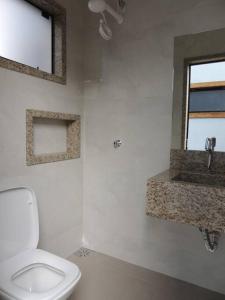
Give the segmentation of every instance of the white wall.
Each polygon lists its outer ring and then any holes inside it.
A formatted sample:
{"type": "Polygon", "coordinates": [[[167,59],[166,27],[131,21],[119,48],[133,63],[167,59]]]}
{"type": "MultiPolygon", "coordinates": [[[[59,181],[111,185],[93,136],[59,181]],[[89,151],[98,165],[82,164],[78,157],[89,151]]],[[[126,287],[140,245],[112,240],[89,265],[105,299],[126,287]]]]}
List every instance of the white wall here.
{"type": "Polygon", "coordinates": [[[65,1],[61,0],[61,4],[66,6],[68,10],[68,23],[67,34],[68,42],[67,46],[68,62],[68,78],[67,85],[62,85],[23,74],[0,68],[0,135],[1,139],[0,148],[0,189],[3,189],[14,186],[29,186],[33,188],[36,193],[39,207],[40,223],[40,240],[39,247],[63,256],[67,256],[72,253],[80,246],[82,233],[82,159],[78,159],[28,167],[26,165],[26,152],[25,109],[39,109],[60,112],[82,114],[82,63],[82,43],[83,33],[82,16],[81,8],[78,1],[69,0],[65,1]]]}
{"type": "Polygon", "coordinates": [[[172,110],[173,52],[173,42],[174,36],[193,33],[225,27],[225,2],[221,0],[168,0],[129,0],[124,24],[119,26],[110,19],[113,30],[113,40],[109,42],[100,39],[97,32],[98,18],[87,11],[85,21],[89,23],[86,29],[85,80],[85,147],[84,170],[84,242],[87,247],[112,255],[133,263],[212,289],[225,293],[224,279],[225,275],[225,242],[223,236],[220,242],[219,249],[213,256],[206,251],[200,233],[194,227],[158,220],[145,216],[146,181],[150,177],[168,168],[169,162],[172,110]],[[112,143],[115,138],[119,138],[124,142],[120,149],[114,150],[112,143]]]}

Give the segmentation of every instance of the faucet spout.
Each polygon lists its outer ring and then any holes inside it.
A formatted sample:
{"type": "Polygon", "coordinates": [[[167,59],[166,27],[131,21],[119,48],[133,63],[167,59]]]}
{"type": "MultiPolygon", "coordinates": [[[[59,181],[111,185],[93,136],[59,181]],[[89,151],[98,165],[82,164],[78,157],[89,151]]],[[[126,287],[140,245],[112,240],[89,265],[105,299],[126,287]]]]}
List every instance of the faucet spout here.
{"type": "Polygon", "coordinates": [[[213,154],[211,150],[209,150],[208,153],[208,162],[207,166],[210,171],[211,168],[212,160],[212,156],[213,154]]]}

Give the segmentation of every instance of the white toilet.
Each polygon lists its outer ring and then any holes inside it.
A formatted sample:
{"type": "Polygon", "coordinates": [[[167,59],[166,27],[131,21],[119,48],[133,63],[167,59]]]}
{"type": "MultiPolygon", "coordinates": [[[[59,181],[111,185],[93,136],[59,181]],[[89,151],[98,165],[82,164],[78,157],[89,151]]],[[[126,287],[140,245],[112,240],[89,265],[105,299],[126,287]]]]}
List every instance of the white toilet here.
{"type": "Polygon", "coordinates": [[[66,260],[45,251],[37,249],[39,237],[39,225],[37,205],[35,195],[33,191],[27,188],[15,188],[0,192],[0,299],[14,300],[63,300],[68,298],[73,291],[81,276],[79,268],[74,264],[66,260]]]}

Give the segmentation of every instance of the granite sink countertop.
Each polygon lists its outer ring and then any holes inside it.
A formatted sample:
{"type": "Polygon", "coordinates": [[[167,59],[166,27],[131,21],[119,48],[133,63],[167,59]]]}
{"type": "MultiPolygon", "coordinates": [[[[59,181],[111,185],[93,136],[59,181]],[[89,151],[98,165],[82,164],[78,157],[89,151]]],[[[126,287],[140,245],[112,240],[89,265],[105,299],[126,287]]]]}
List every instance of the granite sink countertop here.
{"type": "Polygon", "coordinates": [[[179,182],[185,184],[190,184],[207,186],[212,187],[225,188],[225,174],[219,174],[211,172],[205,173],[199,173],[187,171],[183,171],[174,169],[169,169],[149,179],[148,182],[152,181],[168,181],[172,183],[177,182],[179,182]]]}
{"type": "Polygon", "coordinates": [[[207,228],[207,229],[221,232],[225,232],[225,173],[219,173],[215,170],[211,172],[207,170],[203,172],[202,169],[198,170],[195,166],[192,173],[189,168],[172,168],[149,179],[147,185],[147,198],[146,213],[151,216],[163,219],[192,225],[198,227],[207,228]]]}

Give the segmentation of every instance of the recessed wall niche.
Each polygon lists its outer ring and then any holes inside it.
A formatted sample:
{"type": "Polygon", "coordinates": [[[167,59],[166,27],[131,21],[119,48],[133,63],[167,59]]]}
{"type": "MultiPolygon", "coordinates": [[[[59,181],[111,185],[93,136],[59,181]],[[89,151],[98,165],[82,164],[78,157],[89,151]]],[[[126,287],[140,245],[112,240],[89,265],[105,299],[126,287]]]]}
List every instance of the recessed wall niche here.
{"type": "Polygon", "coordinates": [[[28,166],[65,160],[79,158],[80,156],[80,115],[34,110],[29,110],[26,111],[26,161],[28,166]],[[48,144],[48,148],[46,148],[46,144],[48,144]]]}

